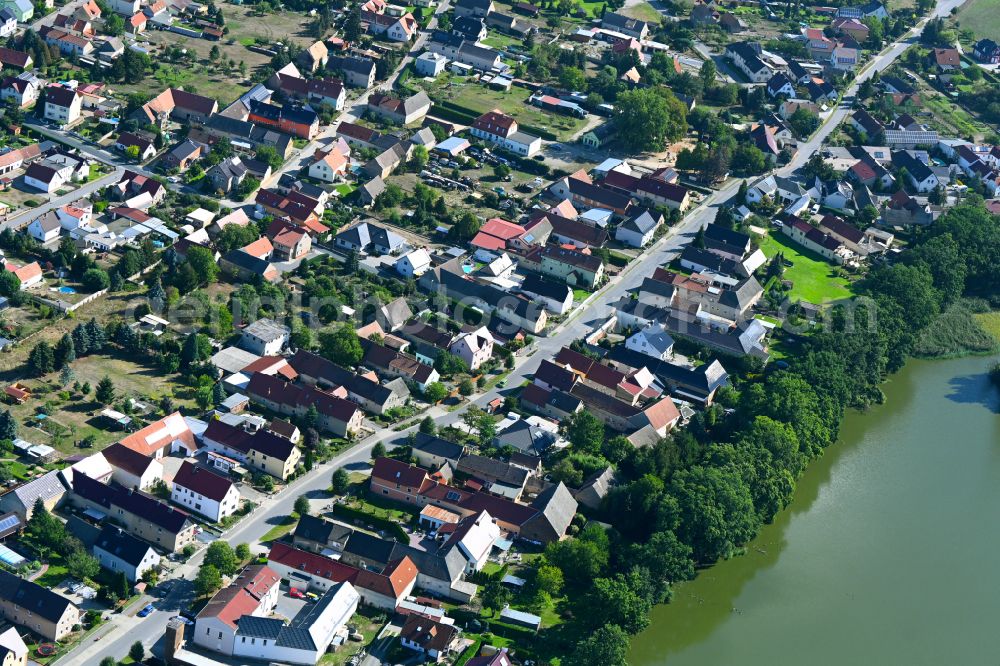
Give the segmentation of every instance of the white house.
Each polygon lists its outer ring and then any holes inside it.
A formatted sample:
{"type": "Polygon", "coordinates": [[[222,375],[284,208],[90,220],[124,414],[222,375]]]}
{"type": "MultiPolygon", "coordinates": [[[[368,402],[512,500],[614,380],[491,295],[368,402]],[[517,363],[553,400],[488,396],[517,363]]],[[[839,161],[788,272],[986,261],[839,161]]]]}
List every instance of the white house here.
{"type": "Polygon", "coordinates": [[[477,515],[469,516],[460,522],[446,543],[446,547],[455,545],[467,561],[466,571],[470,574],[482,570],[488,559],[494,545],[501,536],[501,531],[496,522],[487,511],[483,511],[477,515]]]}
{"type": "Polygon", "coordinates": [[[287,343],[290,335],[290,329],[270,319],[262,318],[247,326],[242,333],[240,344],[242,348],[260,356],[278,355],[287,343]]]}
{"type": "Polygon", "coordinates": [[[236,630],[233,647],[233,656],[259,660],[272,663],[313,665],[319,662],[332,642],[336,633],[344,627],[356,611],[361,597],[350,582],[344,581],[324,593],[322,597],[302,611],[288,625],[284,619],[259,617],[248,618],[244,615],[236,630]]]}
{"type": "Polygon", "coordinates": [[[229,585],[218,592],[199,613],[195,620],[194,643],[205,648],[227,655],[233,655],[238,622],[252,618],[267,618],[275,608],[280,592],[280,575],[266,565],[255,565],[245,568],[229,585]]]}
{"type": "Polygon", "coordinates": [[[541,139],[519,131],[517,122],[514,118],[503,113],[498,108],[481,115],[469,129],[473,136],[495,143],[503,148],[520,155],[531,157],[541,149],[541,139]]]}
{"type": "Polygon", "coordinates": [[[47,243],[56,239],[60,236],[61,226],[57,216],[53,211],[49,211],[32,221],[27,228],[28,234],[41,243],[47,243]]]}
{"type": "Polygon", "coordinates": [[[66,173],[62,170],[54,168],[49,165],[36,162],[30,165],[25,171],[24,176],[24,184],[43,192],[50,193],[55,192],[65,185],[68,180],[66,173]]]}
{"type": "Polygon", "coordinates": [[[62,86],[54,85],[45,89],[45,101],[44,118],[62,125],[68,125],[80,118],[82,107],[82,97],[73,90],[62,86]]]}
{"type": "Polygon", "coordinates": [[[398,273],[403,276],[409,278],[414,278],[419,277],[431,267],[431,261],[430,256],[425,248],[418,248],[399,258],[395,263],[395,267],[398,273]]]}
{"type": "Polygon", "coordinates": [[[227,478],[213,472],[206,468],[199,467],[189,461],[184,461],[174,478],[171,494],[172,501],[215,522],[220,521],[236,512],[240,505],[240,494],[235,484],[227,478]]]}
{"type": "Polygon", "coordinates": [[[146,542],[113,525],[106,525],[102,530],[93,546],[93,555],[100,561],[101,566],[114,572],[123,572],[130,582],[140,581],[146,572],[159,566],[161,559],[159,554],[146,542]]]}
{"type": "Polygon", "coordinates": [[[494,339],[487,327],[483,326],[476,330],[463,334],[451,343],[449,350],[466,362],[471,370],[475,370],[492,357],[494,339]]]}
{"type": "Polygon", "coordinates": [[[5,7],[0,10],[0,38],[8,37],[16,32],[17,26],[17,19],[14,13],[8,8],[5,7]]]}
{"type": "Polygon", "coordinates": [[[140,490],[145,490],[151,487],[158,481],[163,479],[163,464],[156,458],[144,455],[117,442],[101,451],[113,470],[112,479],[126,488],[136,488],[140,490]]]}
{"type": "Polygon", "coordinates": [[[116,13],[123,15],[127,17],[131,17],[139,12],[140,6],[141,5],[140,0],[110,0],[109,4],[111,9],[116,13]]]}
{"type": "Polygon", "coordinates": [[[663,216],[657,212],[645,209],[638,209],[630,217],[619,225],[614,235],[617,241],[632,247],[641,248],[652,242],[657,229],[663,222],[663,216]]]}
{"type": "Polygon", "coordinates": [[[75,230],[81,227],[89,227],[92,220],[92,206],[88,200],[83,199],[76,202],[62,206],[54,211],[58,219],[62,229],[69,231],[75,230]]]}
{"type": "Polygon", "coordinates": [[[427,51],[415,59],[414,66],[418,74],[425,77],[435,77],[443,71],[448,62],[447,58],[440,54],[431,51],[427,51]]]}
{"type": "Polygon", "coordinates": [[[667,360],[671,357],[674,341],[662,324],[656,324],[637,332],[626,340],[626,348],[660,360],[667,360]]]}

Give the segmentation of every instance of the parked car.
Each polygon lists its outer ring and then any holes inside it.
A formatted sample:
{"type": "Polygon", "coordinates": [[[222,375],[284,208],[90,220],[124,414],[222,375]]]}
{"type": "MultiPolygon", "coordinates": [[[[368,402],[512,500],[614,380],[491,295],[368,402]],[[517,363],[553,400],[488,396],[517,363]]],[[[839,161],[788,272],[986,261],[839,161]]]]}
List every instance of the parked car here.
{"type": "Polygon", "coordinates": [[[148,604],[140,610],[137,614],[138,617],[144,618],[151,614],[155,609],[153,604],[148,604]]]}
{"type": "Polygon", "coordinates": [[[304,599],[306,595],[300,590],[292,587],[289,591],[289,595],[294,598],[300,599],[304,599]]]}

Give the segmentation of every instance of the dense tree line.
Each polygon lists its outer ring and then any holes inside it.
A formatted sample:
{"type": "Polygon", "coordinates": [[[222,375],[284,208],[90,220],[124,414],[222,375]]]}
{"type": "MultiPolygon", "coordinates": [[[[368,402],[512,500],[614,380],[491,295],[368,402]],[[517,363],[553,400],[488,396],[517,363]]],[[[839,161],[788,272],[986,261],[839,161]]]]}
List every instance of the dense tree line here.
{"type": "MultiPolygon", "coordinates": [[[[784,369],[774,368],[738,381],[734,389],[720,393],[717,405],[696,416],[689,427],[645,449],[626,449],[617,467],[622,482],[607,497],[598,517],[614,526],[608,532],[594,522],[572,539],[549,545],[542,563],[560,570],[571,604],[579,604],[578,620],[585,638],[572,648],[580,663],[592,663],[596,632],[604,632],[600,664],[623,664],[627,637],[645,628],[650,607],[669,598],[671,583],[692,578],[696,568],[735,554],[790,501],[797,479],[807,465],[835,440],[846,408],[863,408],[882,400],[880,385],[888,374],[901,368],[923,330],[934,321],[943,308],[964,294],[1000,300],[1000,278],[993,269],[1000,261],[1000,218],[989,213],[978,199],[949,210],[933,227],[918,235],[900,262],[876,266],[860,285],[861,296],[848,307],[838,307],[828,326],[801,339],[801,353],[784,369]]],[[[605,438],[586,417],[574,417],[564,432],[576,447],[600,456],[605,438]]]]}

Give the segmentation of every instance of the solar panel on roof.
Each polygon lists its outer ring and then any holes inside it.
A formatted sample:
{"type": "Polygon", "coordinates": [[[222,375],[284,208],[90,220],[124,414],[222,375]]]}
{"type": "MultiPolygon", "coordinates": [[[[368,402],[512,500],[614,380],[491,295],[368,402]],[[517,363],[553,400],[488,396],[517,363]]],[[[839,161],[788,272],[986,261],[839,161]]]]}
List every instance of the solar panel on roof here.
{"type": "Polygon", "coordinates": [[[16,527],[21,523],[17,515],[11,515],[4,518],[0,520],[0,532],[4,532],[8,530],[12,529],[16,527]]]}

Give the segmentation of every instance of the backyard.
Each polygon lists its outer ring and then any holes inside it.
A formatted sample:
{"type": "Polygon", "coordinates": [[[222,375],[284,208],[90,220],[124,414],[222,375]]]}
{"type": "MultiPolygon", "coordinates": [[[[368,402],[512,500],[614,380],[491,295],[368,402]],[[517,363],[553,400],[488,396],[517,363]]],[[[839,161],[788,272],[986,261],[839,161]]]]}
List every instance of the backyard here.
{"type": "Polygon", "coordinates": [[[800,247],[781,234],[774,234],[758,239],[759,246],[769,259],[780,253],[791,266],[786,266],[782,279],[793,282],[793,287],[789,295],[793,301],[802,300],[815,304],[821,304],[850,297],[851,293],[848,280],[837,275],[833,266],[822,258],[800,247]]]}
{"type": "Polygon", "coordinates": [[[586,122],[584,119],[549,113],[528,103],[531,92],[523,88],[513,87],[508,91],[497,91],[464,79],[443,74],[438,80],[424,84],[429,95],[436,101],[447,101],[478,115],[497,108],[515,118],[521,126],[520,130],[529,133],[535,128],[553,133],[561,140],[567,140],[583,128],[586,122]]]}

